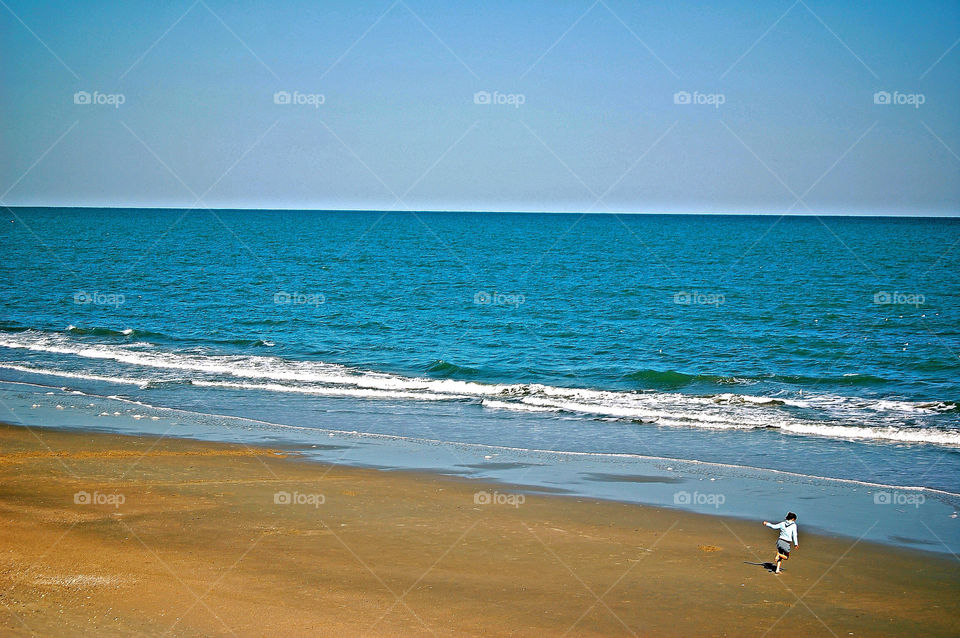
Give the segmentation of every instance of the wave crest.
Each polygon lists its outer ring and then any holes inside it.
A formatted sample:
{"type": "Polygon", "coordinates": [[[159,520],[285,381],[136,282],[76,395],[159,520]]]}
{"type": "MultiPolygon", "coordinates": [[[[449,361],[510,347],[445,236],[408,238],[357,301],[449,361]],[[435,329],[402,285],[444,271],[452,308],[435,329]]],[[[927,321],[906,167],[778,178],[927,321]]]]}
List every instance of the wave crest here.
{"type": "MultiPolygon", "coordinates": [[[[267,355],[232,355],[162,350],[146,343],[95,343],[58,333],[29,331],[0,333],[0,346],[40,353],[64,354],[69,358],[38,367],[4,364],[0,367],[41,374],[132,384],[148,390],[180,384],[262,391],[365,398],[431,401],[468,401],[488,408],[530,412],[551,412],[668,426],[739,430],[774,428],[789,433],[846,439],[869,438],[908,442],[960,445],[960,431],[951,427],[915,427],[910,419],[958,411],[956,402],[918,402],[833,395],[768,396],[726,392],[700,395],[663,390],[623,391],[553,386],[542,384],[493,384],[454,378],[465,374],[464,368],[438,359],[428,371],[437,376],[413,377],[351,368],[337,364],[291,359],[267,355]],[[92,374],[99,369],[105,369],[107,374],[92,374]]],[[[676,383],[696,376],[670,373],[666,379],[676,383]]]]}

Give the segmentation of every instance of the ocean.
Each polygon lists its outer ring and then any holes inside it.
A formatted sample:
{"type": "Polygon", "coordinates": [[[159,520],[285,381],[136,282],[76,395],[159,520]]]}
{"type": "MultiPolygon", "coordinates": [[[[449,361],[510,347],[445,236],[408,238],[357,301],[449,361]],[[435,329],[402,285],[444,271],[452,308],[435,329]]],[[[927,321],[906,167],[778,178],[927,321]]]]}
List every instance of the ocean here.
{"type": "Polygon", "coordinates": [[[825,531],[941,551],[960,534],[960,218],[721,216],[16,208],[3,210],[0,274],[0,419],[18,423],[289,445],[320,460],[392,469],[421,469],[522,485],[529,489],[771,519],[792,508],[807,522],[825,531]]]}

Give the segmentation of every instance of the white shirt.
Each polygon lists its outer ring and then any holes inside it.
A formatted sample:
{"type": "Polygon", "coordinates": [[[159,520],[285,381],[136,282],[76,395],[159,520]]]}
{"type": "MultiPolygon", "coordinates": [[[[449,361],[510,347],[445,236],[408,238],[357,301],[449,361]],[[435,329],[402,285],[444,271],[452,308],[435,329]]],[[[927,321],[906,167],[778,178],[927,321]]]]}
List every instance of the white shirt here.
{"type": "Polygon", "coordinates": [[[797,524],[792,521],[784,521],[777,524],[766,523],[767,526],[773,529],[779,529],[780,533],[779,540],[783,540],[789,543],[792,542],[795,546],[798,545],[797,524]]]}

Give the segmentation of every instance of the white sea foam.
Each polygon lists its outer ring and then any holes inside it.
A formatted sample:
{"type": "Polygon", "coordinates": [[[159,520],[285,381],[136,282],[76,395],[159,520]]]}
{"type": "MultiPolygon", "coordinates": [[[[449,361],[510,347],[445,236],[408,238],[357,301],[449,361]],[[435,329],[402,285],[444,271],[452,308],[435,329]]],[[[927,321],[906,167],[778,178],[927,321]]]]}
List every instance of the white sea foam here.
{"type": "Polygon", "coordinates": [[[881,439],[904,442],[960,445],[960,431],[902,426],[903,416],[934,414],[956,408],[948,402],[919,402],[839,396],[824,393],[797,398],[727,393],[701,396],[670,392],[631,392],[559,387],[540,384],[491,384],[468,381],[414,377],[353,369],[337,364],[312,361],[296,361],[273,356],[235,355],[214,355],[142,349],[138,343],[125,346],[80,343],[64,335],[27,331],[0,335],[0,346],[43,353],[64,354],[90,360],[113,361],[131,367],[121,376],[3,363],[0,367],[24,372],[150,388],[172,383],[186,383],[203,387],[340,397],[426,401],[475,401],[491,409],[527,412],[559,412],[652,423],[663,426],[733,429],[776,428],[794,434],[849,439],[881,439]],[[822,410],[843,424],[796,414],[795,409],[822,410]]]}
{"type": "Polygon", "coordinates": [[[526,412],[555,412],[554,408],[544,407],[540,407],[529,405],[494,400],[492,399],[483,399],[482,405],[489,408],[526,412]]]}
{"type": "Polygon", "coordinates": [[[210,355],[164,352],[145,352],[135,349],[104,345],[86,345],[76,344],[56,335],[32,335],[28,332],[0,336],[0,346],[52,353],[73,355],[90,359],[105,359],[142,367],[229,376],[252,379],[346,385],[378,390],[439,392],[446,394],[497,395],[515,386],[485,384],[446,379],[413,378],[390,374],[353,370],[342,365],[308,361],[293,361],[276,357],[244,355],[210,355]]]}
{"type": "Polygon", "coordinates": [[[145,382],[129,378],[64,371],[5,363],[0,363],[0,368],[18,371],[20,372],[77,379],[97,381],[119,384],[124,384],[140,386],[145,385],[145,382]]]}

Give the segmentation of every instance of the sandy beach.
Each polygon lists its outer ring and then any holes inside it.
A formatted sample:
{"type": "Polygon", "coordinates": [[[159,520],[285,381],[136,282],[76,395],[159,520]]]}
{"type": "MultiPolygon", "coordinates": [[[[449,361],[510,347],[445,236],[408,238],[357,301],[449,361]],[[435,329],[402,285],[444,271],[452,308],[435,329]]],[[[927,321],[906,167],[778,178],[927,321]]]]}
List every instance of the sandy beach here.
{"type": "Polygon", "coordinates": [[[960,633],[960,573],[955,559],[801,532],[801,545],[778,577],[759,564],[770,560],[776,536],[756,523],[625,504],[537,494],[453,478],[309,463],[280,450],[191,441],[1,426],[0,431],[0,602],[0,629],[4,635],[372,635],[517,635],[759,636],[785,633],[807,636],[952,636],[960,633]]]}

